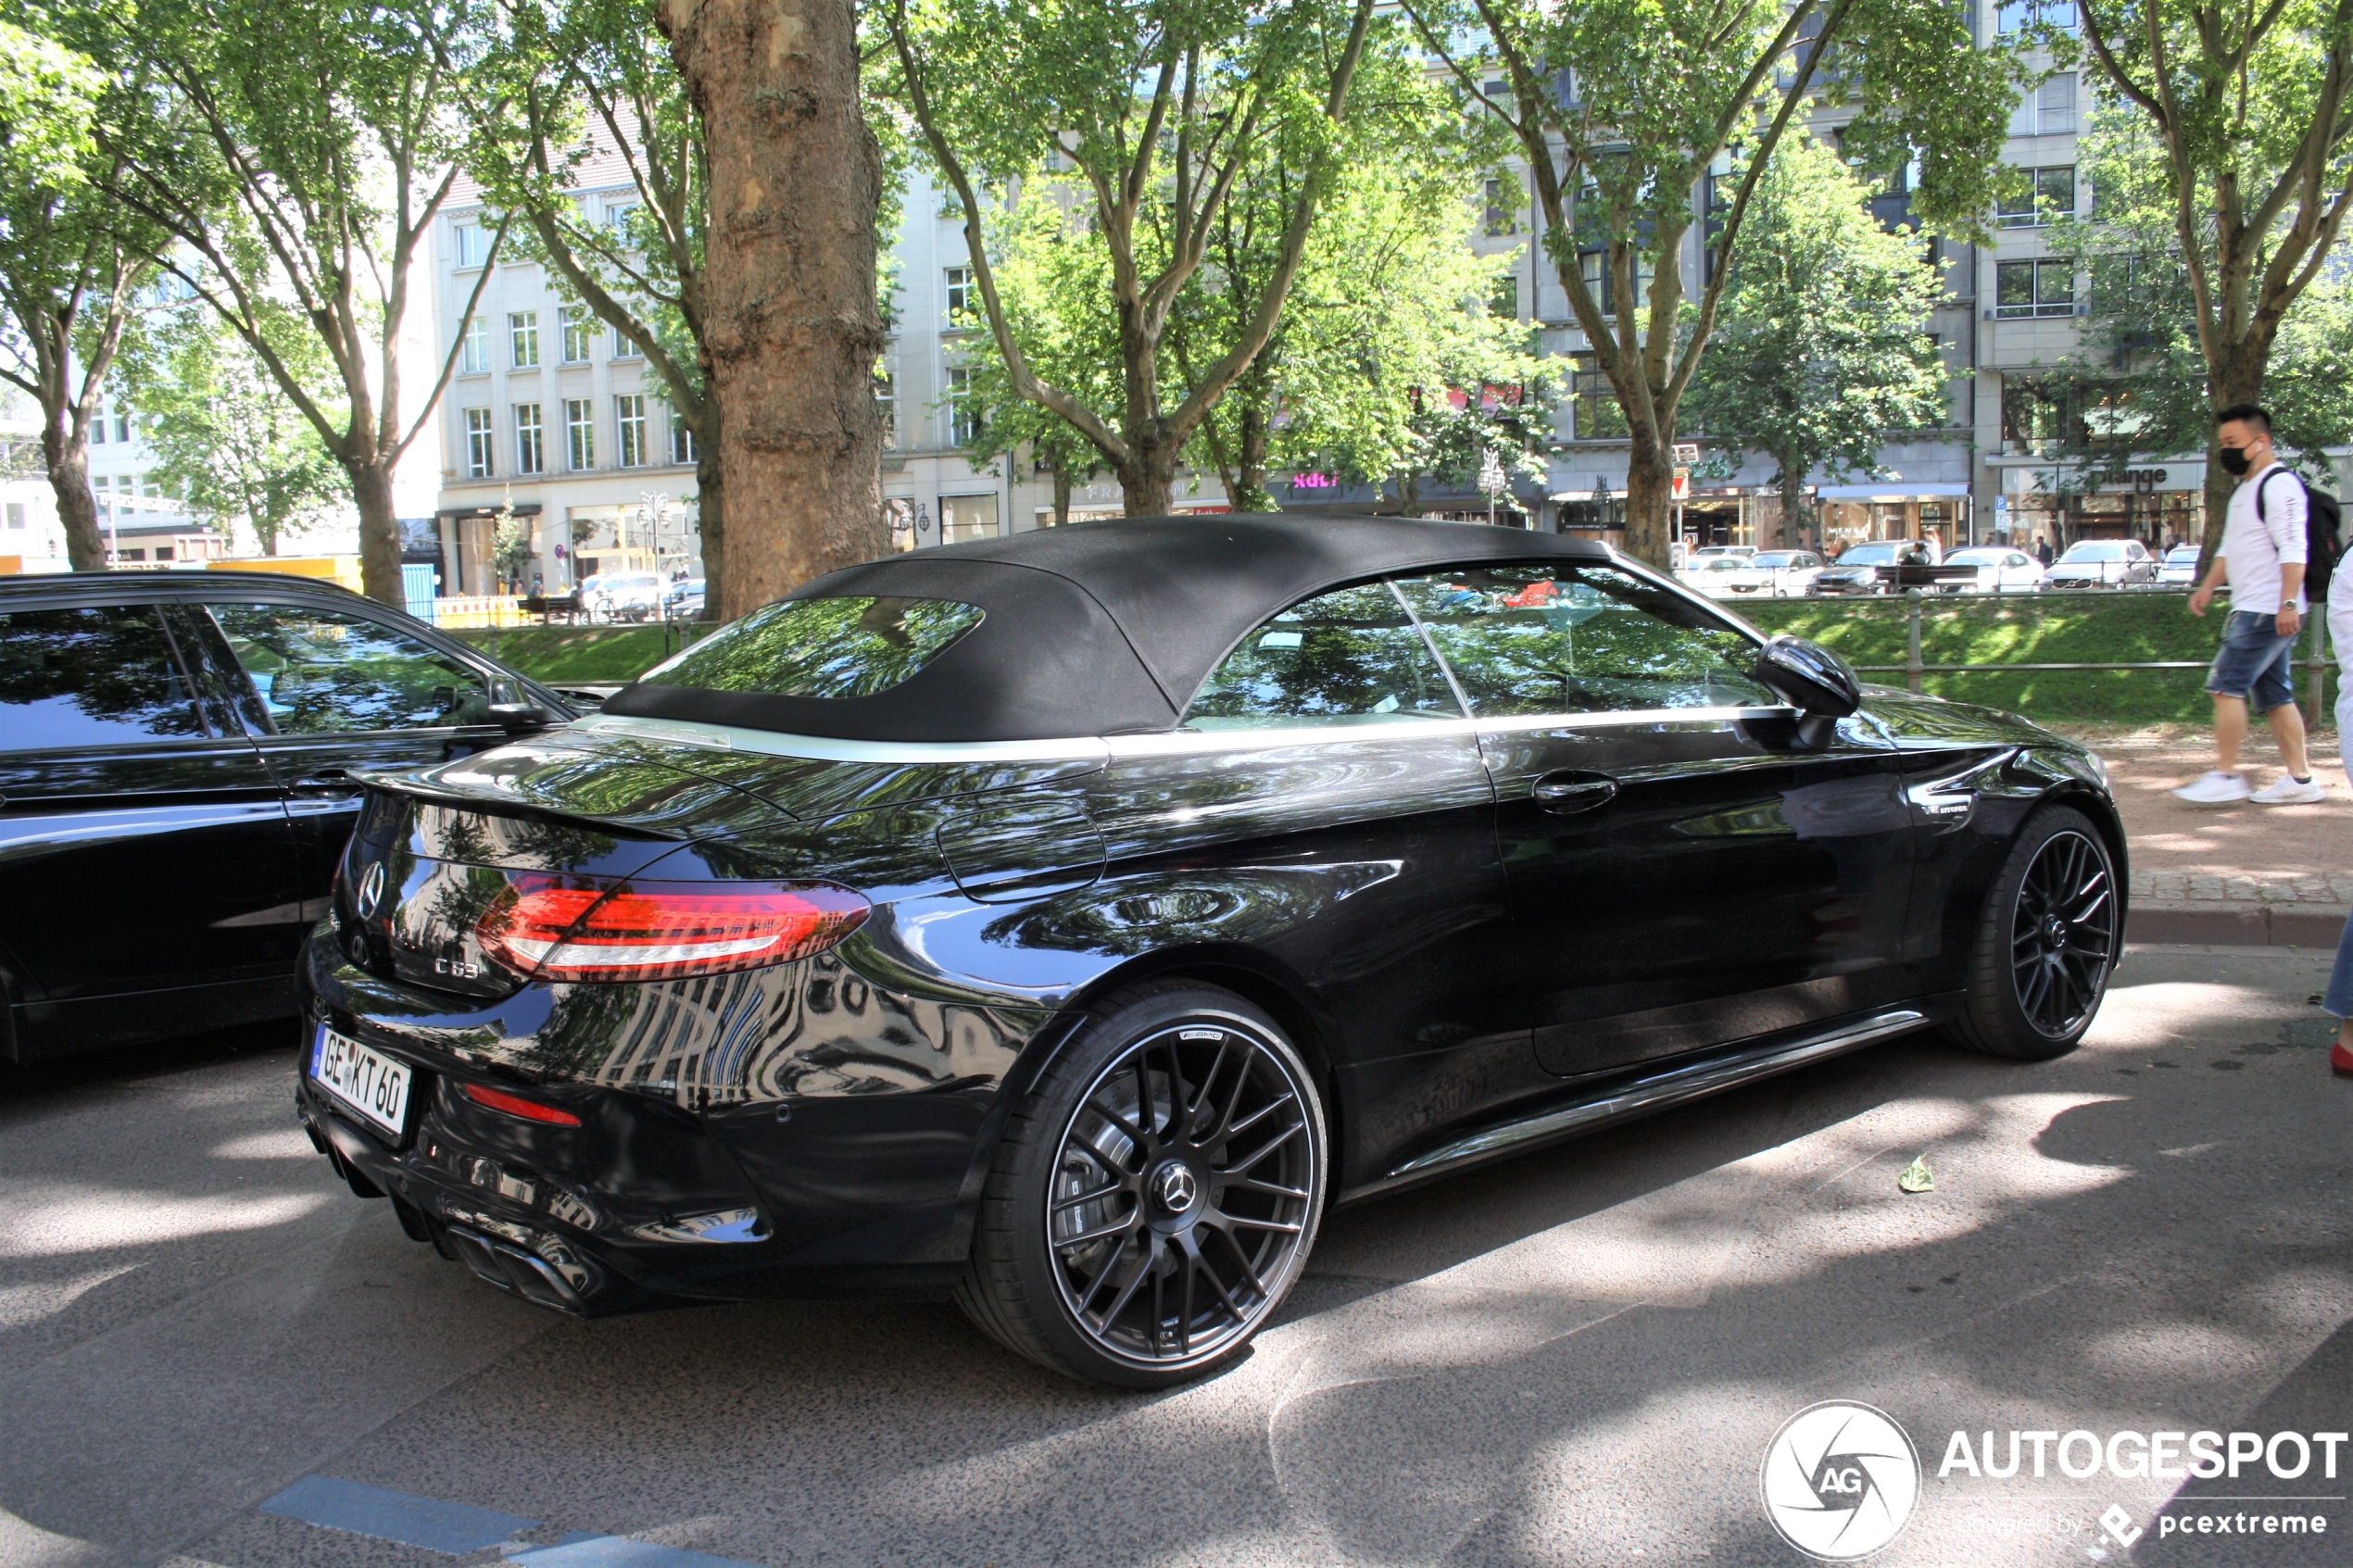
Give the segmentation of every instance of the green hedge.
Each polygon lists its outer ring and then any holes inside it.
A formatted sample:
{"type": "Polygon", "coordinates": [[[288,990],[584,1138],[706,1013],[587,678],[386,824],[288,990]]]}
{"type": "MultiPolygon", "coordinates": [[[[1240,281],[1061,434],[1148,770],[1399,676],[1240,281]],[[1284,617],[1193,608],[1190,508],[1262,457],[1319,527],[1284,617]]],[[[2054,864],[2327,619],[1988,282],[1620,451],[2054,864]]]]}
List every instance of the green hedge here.
{"type": "Polygon", "coordinates": [[[615,684],[630,682],[677,649],[682,636],[691,637],[686,628],[659,626],[599,627],[553,625],[495,629],[452,629],[451,634],[470,642],[508,665],[542,681],[589,684],[615,684]]]}
{"type": "MultiPolygon", "coordinates": [[[[2184,594],[2132,592],[2104,596],[1964,596],[1930,599],[1922,607],[1923,663],[2095,662],[2211,659],[2222,628],[2226,607],[2218,605],[2204,620],[2188,614],[2184,594]]],[[[2058,721],[2124,722],[2205,721],[2211,713],[2200,670],[1931,673],[1922,683],[1931,693],[2058,721]]],[[[1901,665],[1906,657],[1907,607],[1901,599],[1794,599],[1733,606],[1764,632],[1787,632],[1818,641],[1857,664],[1901,665]]],[[[1867,678],[1888,684],[1904,684],[1902,672],[1879,672],[1867,678]]],[[[2299,670],[2296,693],[2304,697],[2308,677],[2299,670]]]]}
{"type": "MultiPolygon", "coordinates": [[[[2108,597],[1967,596],[1929,600],[1923,607],[1923,660],[1928,663],[2082,662],[2209,659],[2223,624],[2220,608],[2202,621],[2189,615],[2182,595],[2132,593],[2108,597]]],[[[2057,721],[2124,722],[2205,721],[2210,709],[2198,670],[1930,674],[1923,681],[1929,692],[2057,721]]],[[[680,646],[686,628],[536,626],[455,633],[510,665],[544,681],[621,684],[635,678],[680,646]]],[[[1891,599],[1791,599],[1732,606],[1767,633],[1788,632],[1821,642],[1857,664],[1902,665],[1906,654],[1906,605],[1891,599]]],[[[1901,685],[1902,673],[1876,673],[1871,680],[1901,685]]]]}

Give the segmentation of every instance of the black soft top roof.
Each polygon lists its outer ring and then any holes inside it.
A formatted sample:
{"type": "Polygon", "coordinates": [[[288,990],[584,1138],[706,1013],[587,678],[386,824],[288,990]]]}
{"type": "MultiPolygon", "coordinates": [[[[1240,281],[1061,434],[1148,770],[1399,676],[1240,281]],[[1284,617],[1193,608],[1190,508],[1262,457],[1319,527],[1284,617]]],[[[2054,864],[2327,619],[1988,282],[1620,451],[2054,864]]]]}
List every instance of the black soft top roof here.
{"type": "Polygon", "coordinates": [[[607,703],[607,714],[671,718],[843,739],[887,741],[1031,740],[1172,730],[1202,681],[1251,629],[1298,599],[1357,581],[1441,566],[1521,562],[1598,563],[1614,558],[1604,546],[1573,538],[1479,525],[1381,518],[1214,515],[1097,521],[906,553],[831,573],[804,585],[787,599],[866,596],[951,599],[980,606],[984,621],[900,686],[868,696],[834,700],[635,684],[607,703]]]}

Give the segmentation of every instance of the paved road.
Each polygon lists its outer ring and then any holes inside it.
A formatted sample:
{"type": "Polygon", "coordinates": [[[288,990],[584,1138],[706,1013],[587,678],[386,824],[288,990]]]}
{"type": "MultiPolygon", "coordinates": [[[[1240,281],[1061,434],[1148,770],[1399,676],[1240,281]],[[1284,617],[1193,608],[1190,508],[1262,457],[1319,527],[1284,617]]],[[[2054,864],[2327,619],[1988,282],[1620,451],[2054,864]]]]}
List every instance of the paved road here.
{"type": "Polygon", "coordinates": [[[574,1324],[495,1294],[401,1236],[386,1206],[350,1198],[292,1126],[284,1040],[0,1081],[0,1562],[11,1568],[208,1563],[229,1568],[465,1568],[526,1553],[534,1568],[711,1568],[710,1557],[757,1564],[1793,1563],[1759,1503],[1759,1462],[1780,1424],[1816,1400],[1866,1400],[1907,1430],[1926,1468],[1916,1512],[1879,1563],[2353,1562],[2352,1451],[2338,1449],[2338,1479],[2201,1481],[1941,1474],[1954,1431],[1990,1432],[2341,1431],[2353,1424],[2353,1091],[2322,1063],[2323,955],[2304,950],[2134,949],[2087,1046],[2061,1064],[2006,1066],[1921,1040],[1894,1043],[1642,1124],[1335,1217],[1295,1301],[1243,1366],[1213,1382],[1151,1398],[1075,1386],[999,1352],[946,1307],[751,1306],[574,1324]],[[2322,1516],[2326,1537],[2160,1536],[2163,1520],[2249,1513],[2322,1516]],[[1907,1198],[1894,1177],[1926,1150],[1937,1190],[1907,1198]]]}

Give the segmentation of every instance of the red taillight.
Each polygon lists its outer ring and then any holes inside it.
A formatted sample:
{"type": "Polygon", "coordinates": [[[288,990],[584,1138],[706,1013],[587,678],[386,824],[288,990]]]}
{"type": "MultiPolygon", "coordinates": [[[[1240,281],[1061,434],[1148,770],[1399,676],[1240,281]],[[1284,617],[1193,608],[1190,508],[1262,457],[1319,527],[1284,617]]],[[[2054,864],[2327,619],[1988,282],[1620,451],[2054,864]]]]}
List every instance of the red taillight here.
{"type": "Polygon", "coordinates": [[[579,1117],[572,1113],[497,1090],[472,1084],[460,1085],[468,1098],[489,1109],[533,1122],[554,1125],[577,1127],[582,1124],[579,1117]]]}
{"type": "Polygon", "coordinates": [[[823,883],[655,883],[522,873],[510,875],[510,887],[479,920],[475,933],[487,955],[508,968],[535,978],[574,981],[648,981],[755,968],[814,955],[840,942],[862,923],[872,906],[852,890],[823,883]]]}

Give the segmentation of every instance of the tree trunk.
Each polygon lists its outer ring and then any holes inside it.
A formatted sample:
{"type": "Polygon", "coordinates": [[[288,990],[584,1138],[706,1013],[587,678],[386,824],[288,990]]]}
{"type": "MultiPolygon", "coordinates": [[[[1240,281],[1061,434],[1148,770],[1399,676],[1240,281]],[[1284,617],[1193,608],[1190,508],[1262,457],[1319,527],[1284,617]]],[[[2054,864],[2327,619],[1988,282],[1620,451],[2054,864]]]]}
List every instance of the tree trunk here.
{"type": "Polygon", "coordinates": [[[76,435],[69,409],[44,414],[42,441],[45,467],[66,537],[70,568],[77,571],[107,571],[107,544],[99,525],[96,506],[88,480],[86,437],[76,435]]]}
{"type": "Polygon", "coordinates": [[[1662,570],[1670,568],[1671,555],[1668,529],[1672,493],[1673,468],[1671,448],[1662,440],[1646,440],[1637,433],[1632,441],[1629,454],[1626,504],[1626,553],[1662,570]]]}
{"type": "Polygon", "coordinates": [[[1780,489],[1780,511],[1776,546],[1785,548],[1805,547],[1806,516],[1805,512],[1803,471],[1792,463],[1784,462],[1781,466],[1780,489]]]}
{"type": "Polygon", "coordinates": [[[711,388],[720,404],[717,451],[722,488],[748,503],[721,538],[722,574],[712,583],[723,618],[774,600],[812,578],[881,556],[887,546],[879,483],[880,428],[873,394],[873,366],[886,341],[875,301],[875,234],[881,180],[878,148],[862,117],[855,7],[847,0],[661,0],[658,17],[705,128],[711,220],[704,285],[711,388]]]}
{"type": "Polygon", "coordinates": [[[1260,406],[1254,404],[1244,411],[1240,434],[1240,453],[1238,466],[1239,490],[1228,496],[1228,502],[1237,511],[1271,512],[1278,510],[1265,485],[1267,454],[1271,437],[1270,423],[1260,406]]]}
{"type": "Polygon", "coordinates": [[[1051,467],[1053,521],[1056,527],[1065,526],[1069,521],[1070,504],[1073,486],[1067,461],[1056,460],[1051,467]]]}
{"type": "Polygon", "coordinates": [[[1169,515],[1173,510],[1173,492],[1179,448],[1155,430],[1128,435],[1130,461],[1117,470],[1122,487],[1124,514],[1130,517],[1156,517],[1169,515]]]}
{"type": "Polygon", "coordinates": [[[359,515],[359,555],[365,596],[394,608],[406,608],[401,566],[401,533],[396,513],[390,471],[381,461],[345,462],[359,515]]]}

